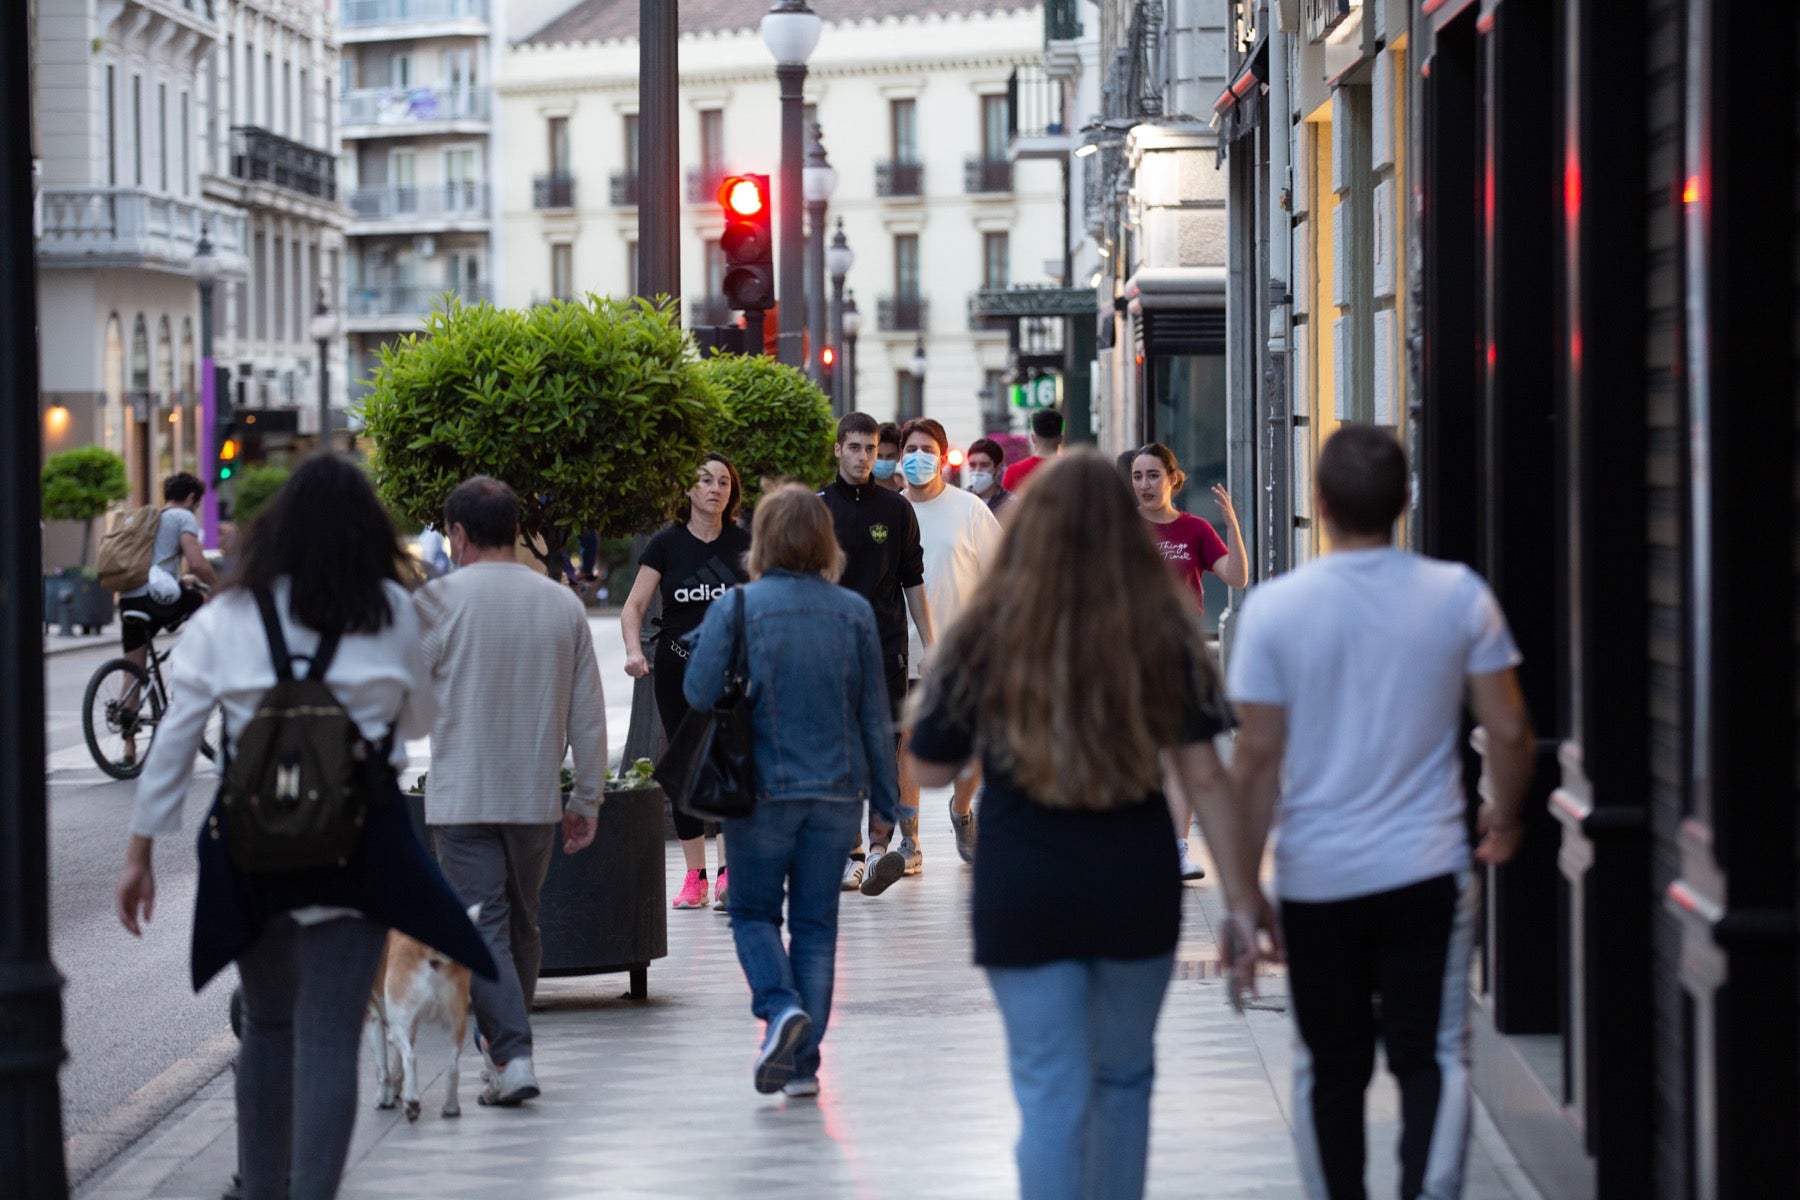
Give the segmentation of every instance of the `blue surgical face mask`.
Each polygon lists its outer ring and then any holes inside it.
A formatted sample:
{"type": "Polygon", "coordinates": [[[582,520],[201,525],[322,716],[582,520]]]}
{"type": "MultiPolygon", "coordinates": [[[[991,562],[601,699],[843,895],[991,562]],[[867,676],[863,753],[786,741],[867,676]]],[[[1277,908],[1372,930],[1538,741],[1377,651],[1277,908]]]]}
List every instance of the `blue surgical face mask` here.
{"type": "Polygon", "coordinates": [[[873,475],[875,479],[885,481],[893,476],[899,464],[896,460],[885,460],[877,459],[873,465],[873,475]]]}
{"type": "Polygon", "coordinates": [[[907,482],[916,487],[923,486],[937,476],[939,468],[939,457],[936,453],[922,450],[915,450],[906,454],[902,460],[902,469],[907,482]]]}

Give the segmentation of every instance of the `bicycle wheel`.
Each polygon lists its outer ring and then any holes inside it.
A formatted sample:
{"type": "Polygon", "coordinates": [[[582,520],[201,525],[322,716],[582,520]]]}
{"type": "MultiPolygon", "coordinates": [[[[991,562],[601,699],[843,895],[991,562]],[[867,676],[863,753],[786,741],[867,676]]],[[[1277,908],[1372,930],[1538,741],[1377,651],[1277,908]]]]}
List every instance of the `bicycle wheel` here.
{"type": "Polygon", "coordinates": [[[113,779],[132,779],[138,777],[163,711],[163,697],[150,684],[146,669],[123,657],[103,664],[89,681],[83,700],[83,727],[88,748],[98,767],[113,779]]]}

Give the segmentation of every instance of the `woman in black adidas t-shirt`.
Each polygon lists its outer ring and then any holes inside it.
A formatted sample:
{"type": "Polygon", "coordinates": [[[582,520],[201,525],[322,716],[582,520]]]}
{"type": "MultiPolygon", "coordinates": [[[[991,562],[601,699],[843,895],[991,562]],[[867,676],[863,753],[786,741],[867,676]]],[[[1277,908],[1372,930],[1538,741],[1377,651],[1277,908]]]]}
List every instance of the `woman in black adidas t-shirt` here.
{"type": "MultiPolygon", "coordinates": [[[[741,483],[735,467],[722,454],[710,453],[704,459],[675,523],[653,536],[642,554],[637,575],[621,616],[627,673],[635,678],[651,673],[664,730],[671,736],[689,711],[682,689],[689,652],[681,640],[700,626],[710,604],[747,579],[745,563],[751,536],[736,523],[741,500],[741,483]],[[650,660],[643,653],[641,631],[653,594],[661,590],[661,630],[650,660]]],[[[704,823],[676,810],[673,818],[686,863],[686,876],[672,907],[679,909],[703,908],[708,902],[704,823]]],[[[726,908],[727,884],[724,841],[720,839],[715,894],[717,909],[726,908]]]]}

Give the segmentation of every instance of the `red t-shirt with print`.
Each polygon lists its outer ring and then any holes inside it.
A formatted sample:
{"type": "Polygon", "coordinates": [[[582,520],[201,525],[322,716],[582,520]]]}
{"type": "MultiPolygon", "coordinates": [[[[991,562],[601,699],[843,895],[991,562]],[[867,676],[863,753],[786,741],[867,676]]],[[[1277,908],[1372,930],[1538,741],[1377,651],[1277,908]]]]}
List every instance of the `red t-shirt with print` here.
{"type": "Polygon", "coordinates": [[[1147,522],[1159,550],[1179,579],[1190,587],[1204,608],[1202,576],[1230,550],[1210,522],[1188,513],[1179,513],[1174,520],[1165,524],[1147,522]]]}

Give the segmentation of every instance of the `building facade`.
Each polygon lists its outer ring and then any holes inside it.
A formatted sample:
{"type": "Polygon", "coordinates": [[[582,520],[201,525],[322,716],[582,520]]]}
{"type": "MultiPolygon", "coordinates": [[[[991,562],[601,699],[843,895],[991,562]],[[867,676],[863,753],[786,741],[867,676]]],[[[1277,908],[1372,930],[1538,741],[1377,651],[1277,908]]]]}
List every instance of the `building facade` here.
{"type": "MultiPolygon", "coordinates": [[[[1040,6],[988,0],[947,5],[898,0],[888,3],[820,5],[824,34],[809,63],[805,99],[838,179],[825,220],[834,232],[839,218],[856,259],[846,279],[861,316],[860,334],[844,365],[855,373],[855,406],[883,418],[929,415],[943,421],[955,445],[1024,421],[1006,402],[1016,348],[1008,327],[976,308],[976,293],[1021,284],[1061,284],[1065,263],[1060,169],[1054,161],[1013,157],[1015,73],[1043,67],[1044,15],[1040,6]],[[915,374],[912,361],[922,347],[925,373],[915,374]]],[[[499,256],[507,266],[497,299],[514,306],[589,293],[628,295],[636,290],[638,87],[637,5],[627,0],[586,0],[510,47],[501,66],[496,120],[508,167],[499,185],[499,256]]],[[[726,324],[735,318],[723,301],[718,182],[731,171],[779,174],[779,101],[773,63],[757,31],[761,8],[693,2],[681,12],[681,152],[686,184],[681,225],[684,317],[691,324],[726,324]]]]}

